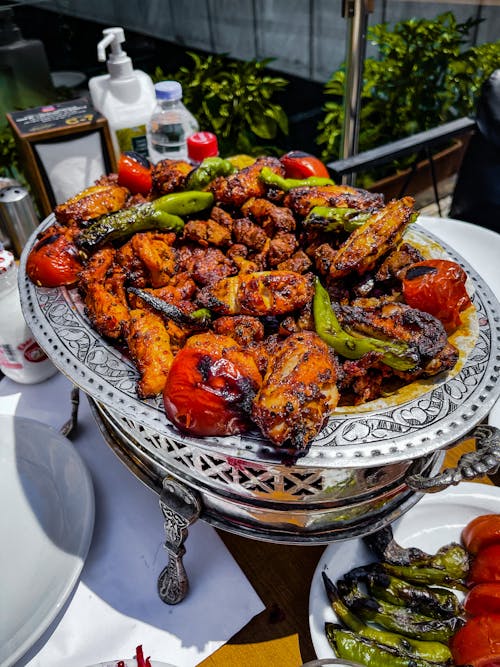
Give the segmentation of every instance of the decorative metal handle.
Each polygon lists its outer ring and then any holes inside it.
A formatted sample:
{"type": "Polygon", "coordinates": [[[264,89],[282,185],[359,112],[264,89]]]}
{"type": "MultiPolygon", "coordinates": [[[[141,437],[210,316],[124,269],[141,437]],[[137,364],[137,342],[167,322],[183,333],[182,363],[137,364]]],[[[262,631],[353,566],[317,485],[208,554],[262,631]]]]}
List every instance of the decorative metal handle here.
{"type": "Polygon", "coordinates": [[[428,493],[438,492],[452,485],[456,485],[464,480],[471,480],[489,473],[494,473],[500,465],[500,429],[488,425],[480,424],[467,437],[476,439],[476,450],[462,455],[456,467],[447,469],[435,477],[427,478],[420,474],[410,475],[406,481],[409,487],[413,490],[428,493]]]}
{"type": "Polygon", "coordinates": [[[198,518],[202,507],[201,500],[198,493],[188,488],[171,477],[163,479],[163,486],[159,501],[164,518],[164,528],[166,535],[165,548],[168,554],[168,563],[159,576],[158,581],[158,592],[162,601],[168,604],[176,604],[182,601],[186,595],[189,587],[187,575],[182,560],[185,553],[184,543],[188,535],[188,526],[198,518]]]}

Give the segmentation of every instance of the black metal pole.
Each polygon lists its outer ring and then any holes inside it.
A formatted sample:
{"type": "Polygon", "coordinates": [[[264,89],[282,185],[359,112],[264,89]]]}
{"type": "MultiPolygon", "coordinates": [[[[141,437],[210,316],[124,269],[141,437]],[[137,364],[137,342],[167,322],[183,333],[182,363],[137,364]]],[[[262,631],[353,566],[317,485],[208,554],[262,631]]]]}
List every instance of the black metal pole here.
{"type": "MultiPolygon", "coordinates": [[[[342,15],[348,22],[348,30],[346,48],[346,73],[344,97],[344,120],[342,140],[342,158],[350,157],[358,153],[359,129],[359,123],[364,62],[366,51],[366,37],[368,22],[368,14],[373,11],[373,0],[343,0],[342,15]]],[[[343,183],[354,184],[355,174],[346,174],[343,178],[343,183]]]]}

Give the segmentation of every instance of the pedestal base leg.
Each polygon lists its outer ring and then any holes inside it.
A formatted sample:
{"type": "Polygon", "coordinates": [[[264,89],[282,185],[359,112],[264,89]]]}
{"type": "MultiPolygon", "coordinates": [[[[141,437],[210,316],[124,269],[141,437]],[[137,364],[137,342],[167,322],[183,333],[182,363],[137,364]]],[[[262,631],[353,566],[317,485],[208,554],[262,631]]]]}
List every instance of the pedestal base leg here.
{"type": "Polygon", "coordinates": [[[158,579],[158,593],[163,602],[170,604],[176,604],[182,601],[188,592],[189,585],[187,576],[182,560],[185,553],[184,543],[188,533],[188,526],[198,518],[201,511],[201,499],[197,493],[172,478],[164,478],[163,487],[159,502],[165,520],[164,527],[166,535],[165,548],[168,554],[168,563],[161,573],[158,579]]]}

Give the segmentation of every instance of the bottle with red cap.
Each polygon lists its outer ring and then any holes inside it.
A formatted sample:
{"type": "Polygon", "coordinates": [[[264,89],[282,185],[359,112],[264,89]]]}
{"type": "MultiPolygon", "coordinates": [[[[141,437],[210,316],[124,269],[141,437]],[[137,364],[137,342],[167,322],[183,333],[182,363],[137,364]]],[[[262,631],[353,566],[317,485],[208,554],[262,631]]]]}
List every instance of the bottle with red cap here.
{"type": "Polygon", "coordinates": [[[211,157],[215,157],[219,155],[217,136],[211,132],[201,131],[202,132],[197,132],[188,137],[187,142],[188,160],[195,166],[199,165],[206,158],[211,157]]]}

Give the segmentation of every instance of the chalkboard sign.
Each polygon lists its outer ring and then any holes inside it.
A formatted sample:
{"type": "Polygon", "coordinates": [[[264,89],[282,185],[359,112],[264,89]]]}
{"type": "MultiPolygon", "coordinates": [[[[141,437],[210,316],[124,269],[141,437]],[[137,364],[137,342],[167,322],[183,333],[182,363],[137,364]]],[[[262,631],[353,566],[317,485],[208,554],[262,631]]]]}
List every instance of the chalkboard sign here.
{"type": "Polygon", "coordinates": [[[8,113],[7,119],[13,129],[21,160],[35,197],[43,214],[48,215],[56,205],[90,186],[102,175],[117,170],[110,132],[107,120],[84,98],[8,113]]]}

